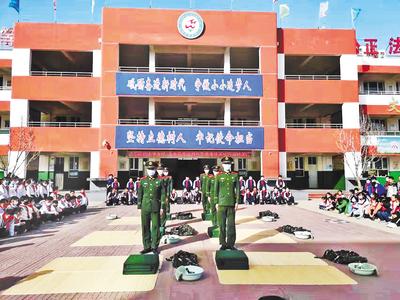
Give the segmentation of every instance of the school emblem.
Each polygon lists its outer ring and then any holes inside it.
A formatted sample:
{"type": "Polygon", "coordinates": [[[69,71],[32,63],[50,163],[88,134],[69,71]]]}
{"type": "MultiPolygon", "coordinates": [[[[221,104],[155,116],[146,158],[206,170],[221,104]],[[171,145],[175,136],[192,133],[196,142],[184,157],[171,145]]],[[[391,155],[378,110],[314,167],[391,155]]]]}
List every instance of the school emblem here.
{"type": "Polygon", "coordinates": [[[188,39],[196,39],[202,34],[204,30],[204,22],[200,15],[198,13],[191,11],[181,14],[178,20],[177,25],[179,33],[184,37],[188,39]]]}

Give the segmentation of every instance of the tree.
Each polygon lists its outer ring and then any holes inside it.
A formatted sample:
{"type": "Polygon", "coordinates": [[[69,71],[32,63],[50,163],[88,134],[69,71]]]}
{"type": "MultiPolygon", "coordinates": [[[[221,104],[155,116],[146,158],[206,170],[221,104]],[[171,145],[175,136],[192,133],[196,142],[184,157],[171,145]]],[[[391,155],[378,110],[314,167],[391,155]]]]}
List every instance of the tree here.
{"type": "Polygon", "coordinates": [[[17,127],[15,128],[11,128],[10,133],[10,142],[8,146],[8,160],[4,157],[0,157],[0,168],[5,171],[11,176],[16,176],[22,167],[26,166],[27,167],[36,159],[40,156],[40,151],[33,151],[35,148],[34,144],[35,138],[34,132],[32,128],[28,127],[17,127]],[[13,155],[10,154],[13,152],[13,155]]]}
{"type": "Polygon", "coordinates": [[[353,130],[343,129],[340,130],[337,135],[336,144],[338,148],[344,155],[344,162],[352,174],[357,183],[359,189],[362,190],[361,180],[364,174],[369,171],[373,162],[380,158],[375,147],[369,147],[374,144],[374,136],[381,135],[379,134],[384,129],[375,125],[365,113],[360,112],[360,129],[359,133],[353,130]]]}

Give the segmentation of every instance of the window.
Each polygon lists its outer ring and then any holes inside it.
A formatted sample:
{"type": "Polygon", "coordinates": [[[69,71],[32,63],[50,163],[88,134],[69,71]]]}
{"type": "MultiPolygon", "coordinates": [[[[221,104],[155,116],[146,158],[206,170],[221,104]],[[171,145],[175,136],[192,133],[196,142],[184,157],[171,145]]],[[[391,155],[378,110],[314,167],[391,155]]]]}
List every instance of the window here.
{"type": "Polygon", "coordinates": [[[73,122],[80,122],[80,117],[76,117],[72,116],[71,118],[70,116],[70,121],[73,122]]]}
{"type": "Polygon", "coordinates": [[[304,177],[304,157],[295,157],[295,177],[304,177]]]}
{"type": "Polygon", "coordinates": [[[129,169],[132,170],[139,170],[139,158],[130,158],[129,161],[129,169]]]}
{"type": "Polygon", "coordinates": [[[0,86],[3,86],[3,76],[0,76],[0,86]]]}
{"type": "Polygon", "coordinates": [[[79,157],[70,157],[69,162],[69,170],[78,170],[79,168],[79,157]]]}
{"type": "Polygon", "coordinates": [[[4,122],[4,126],[5,128],[9,128],[10,126],[10,120],[5,120],[4,122]]]}
{"type": "Polygon", "coordinates": [[[315,157],[308,157],[308,164],[311,165],[316,165],[317,163],[317,158],[315,157]]]}
{"type": "Polygon", "coordinates": [[[385,90],[384,86],[384,82],[363,82],[363,85],[364,91],[372,94],[382,92],[385,90]]]}
{"type": "Polygon", "coordinates": [[[381,159],[376,159],[376,160],[372,162],[372,170],[376,170],[376,175],[379,176],[386,176],[388,173],[388,159],[386,158],[379,158],[381,159]]]}
{"type": "Polygon", "coordinates": [[[238,161],[238,169],[241,170],[246,170],[247,168],[247,161],[248,160],[244,159],[239,158],[238,161]]]}
{"type": "Polygon", "coordinates": [[[374,131],[385,131],[386,129],[386,120],[380,119],[371,119],[371,129],[374,131]]]}

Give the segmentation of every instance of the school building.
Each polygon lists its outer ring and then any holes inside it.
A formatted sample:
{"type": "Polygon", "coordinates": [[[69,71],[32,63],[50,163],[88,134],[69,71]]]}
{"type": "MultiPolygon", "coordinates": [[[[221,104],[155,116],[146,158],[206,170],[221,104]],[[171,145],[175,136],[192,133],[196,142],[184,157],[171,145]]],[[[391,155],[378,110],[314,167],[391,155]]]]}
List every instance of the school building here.
{"type": "Polygon", "coordinates": [[[344,158],[352,154],[336,143],[341,133],[356,137],[355,149],[358,154],[361,143],[359,109],[363,110],[372,120],[377,134],[365,145],[381,154],[370,166],[380,177],[387,174],[400,175],[400,103],[400,57],[392,56],[373,57],[357,54],[355,30],[277,28],[276,13],[260,12],[203,11],[194,12],[179,10],[104,8],[101,24],[15,23],[13,49],[0,50],[0,153],[10,168],[23,161],[17,168],[17,176],[41,179],[53,178],[59,187],[69,189],[97,184],[110,173],[115,174],[124,182],[129,176],[142,176],[144,162],[149,159],[159,161],[168,166],[178,182],[186,176],[194,177],[202,171],[203,164],[216,165],[222,156],[229,155],[235,159],[235,169],[244,175],[263,176],[272,179],[280,174],[290,179],[292,188],[344,188],[346,180],[354,176],[344,158]],[[36,155],[27,166],[24,162],[36,155]]]}

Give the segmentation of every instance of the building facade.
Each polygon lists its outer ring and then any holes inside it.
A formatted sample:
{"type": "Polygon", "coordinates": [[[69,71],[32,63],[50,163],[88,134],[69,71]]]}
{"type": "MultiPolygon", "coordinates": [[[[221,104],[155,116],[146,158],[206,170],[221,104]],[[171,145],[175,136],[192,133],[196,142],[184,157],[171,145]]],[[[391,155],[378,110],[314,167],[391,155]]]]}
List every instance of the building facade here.
{"type": "Polygon", "coordinates": [[[400,108],[396,99],[400,93],[400,60],[395,57],[373,58],[357,55],[356,36],[354,30],[282,29],[277,27],[276,13],[254,12],[201,11],[194,14],[180,10],[104,8],[101,25],[72,24],[16,23],[13,49],[0,51],[0,114],[1,120],[0,153],[12,169],[18,159],[37,155],[26,168],[23,163],[17,170],[18,176],[55,180],[57,185],[65,189],[89,187],[88,177],[95,184],[111,174],[117,174],[123,183],[129,176],[142,176],[145,160],[157,160],[170,167],[178,182],[186,176],[193,177],[201,172],[203,164],[216,165],[222,156],[229,155],[235,159],[235,169],[245,176],[275,178],[280,174],[290,179],[292,188],[344,188],[347,180],[355,176],[345,158],[351,154],[337,143],[339,134],[349,134],[359,141],[354,145],[357,153],[361,143],[359,109],[363,110],[377,127],[377,135],[367,142],[380,152],[379,143],[386,146],[385,156],[372,164],[379,176],[400,171],[400,163],[393,145],[398,143],[400,108]],[[20,142],[22,136],[30,141],[28,146],[20,142]]]}

